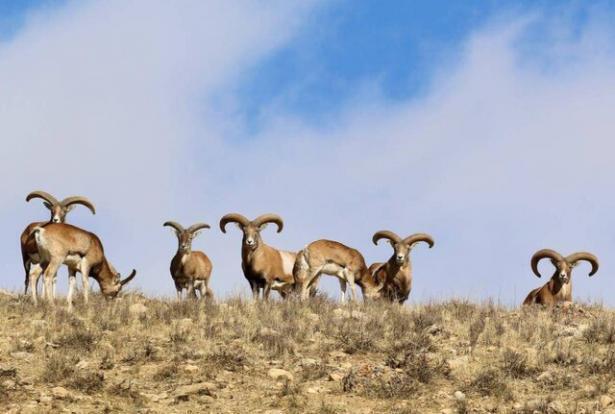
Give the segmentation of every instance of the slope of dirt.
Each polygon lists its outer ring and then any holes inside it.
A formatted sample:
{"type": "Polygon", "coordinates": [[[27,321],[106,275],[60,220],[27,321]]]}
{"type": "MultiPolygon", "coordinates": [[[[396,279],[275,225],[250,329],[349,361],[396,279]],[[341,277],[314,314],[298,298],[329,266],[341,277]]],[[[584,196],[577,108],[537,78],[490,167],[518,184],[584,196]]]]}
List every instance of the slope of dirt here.
{"type": "Polygon", "coordinates": [[[34,306],[23,296],[0,295],[0,412],[15,413],[70,412],[215,413],[615,413],[615,312],[596,306],[575,306],[550,310],[539,308],[507,310],[493,305],[454,301],[409,307],[381,303],[342,305],[319,297],[306,303],[286,302],[257,303],[236,298],[217,303],[181,302],[151,299],[133,293],[111,302],[95,296],[88,306],[78,303],[71,315],[60,300],[54,309],[44,305],[34,306]]]}

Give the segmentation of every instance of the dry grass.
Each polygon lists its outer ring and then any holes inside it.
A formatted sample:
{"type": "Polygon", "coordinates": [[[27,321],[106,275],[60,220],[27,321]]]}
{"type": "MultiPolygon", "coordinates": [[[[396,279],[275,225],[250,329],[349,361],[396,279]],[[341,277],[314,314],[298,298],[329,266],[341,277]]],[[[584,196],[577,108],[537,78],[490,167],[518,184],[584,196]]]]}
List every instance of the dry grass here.
{"type": "Polygon", "coordinates": [[[615,394],[615,312],[594,306],[547,309],[535,308],[507,310],[490,303],[483,304],[455,301],[407,307],[379,303],[340,305],[320,296],[306,303],[276,301],[261,303],[236,297],[217,303],[151,299],[133,293],[110,303],[95,295],[88,308],[77,302],[74,313],[68,314],[63,307],[32,306],[26,298],[0,297],[0,412],[109,412],[182,413],[186,412],[395,413],[559,412],[615,412],[606,396],[615,394]],[[281,368],[291,373],[293,380],[274,379],[267,374],[271,368],[281,368]],[[465,398],[455,399],[455,391],[463,391],[465,398]]]}

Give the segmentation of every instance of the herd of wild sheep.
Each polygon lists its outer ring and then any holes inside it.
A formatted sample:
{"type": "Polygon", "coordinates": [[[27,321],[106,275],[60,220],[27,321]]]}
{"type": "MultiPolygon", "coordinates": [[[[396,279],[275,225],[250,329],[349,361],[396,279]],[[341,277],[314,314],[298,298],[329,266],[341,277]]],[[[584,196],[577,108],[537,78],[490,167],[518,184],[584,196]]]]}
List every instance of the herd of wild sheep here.
{"type": "MultiPolygon", "coordinates": [[[[264,214],[251,221],[241,214],[231,213],[221,218],[219,225],[224,234],[229,223],[235,223],[243,234],[241,253],[243,274],[250,284],[254,297],[268,299],[272,288],[285,298],[296,293],[303,300],[314,294],[321,275],[330,275],[339,278],[342,303],[349,284],[352,298],[356,300],[355,284],[360,287],[365,300],[381,299],[401,303],[407,301],[412,285],[412,268],[409,253],[417,243],[423,242],[433,248],[435,240],[427,234],[419,233],[403,238],[391,231],[377,231],[372,238],[374,245],[383,239],[388,240],[394,252],[387,261],[367,266],[361,252],[336,241],[316,240],[297,253],[276,249],[264,243],[260,233],[268,223],[276,224],[278,234],[283,228],[283,220],[276,214],[264,214]]],[[[25,276],[25,294],[29,288],[32,299],[36,304],[38,280],[43,275],[42,296],[52,303],[55,297],[56,275],[60,266],[67,265],[69,277],[67,300],[69,311],[72,307],[77,272],[81,274],[84,300],[87,304],[89,289],[89,276],[97,281],[104,297],[115,297],[125,285],[136,276],[135,269],[125,279],[117,272],[105,256],[101,241],[96,235],[78,227],[65,223],[67,213],[77,204],[84,205],[95,215],[95,207],[87,198],[79,196],[68,197],[60,201],[45,191],[34,191],[27,196],[26,202],[39,197],[52,214],[49,220],[29,224],[21,234],[21,247],[25,276]]],[[[166,221],[164,225],[172,228],[178,239],[178,248],[171,261],[170,272],[180,300],[185,289],[190,298],[213,298],[209,284],[212,268],[212,262],[204,252],[192,250],[192,241],[201,230],[211,227],[204,223],[196,223],[186,228],[174,221],[166,221]]],[[[555,269],[551,278],[545,285],[530,292],[524,301],[523,305],[534,304],[552,305],[562,302],[571,302],[571,272],[579,261],[588,261],[592,267],[590,276],[596,273],[599,266],[597,257],[590,253],[580,252],[564,257],[552,249],[541,249],[531,257],[531,269],[539,278],[538,263],[543,259],[550,259],[555,269]]]]}

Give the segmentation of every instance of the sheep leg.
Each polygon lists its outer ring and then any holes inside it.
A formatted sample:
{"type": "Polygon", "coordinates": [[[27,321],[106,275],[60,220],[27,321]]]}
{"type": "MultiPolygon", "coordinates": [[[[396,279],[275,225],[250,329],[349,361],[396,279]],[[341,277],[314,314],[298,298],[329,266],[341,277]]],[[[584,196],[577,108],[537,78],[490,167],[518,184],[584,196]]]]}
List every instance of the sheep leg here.
{"type": "Polygon", "coordinates": [[[54,300],[53,295],[52,297],[53,291],[53,286],[52,288],[53,281],[56,276],[57,271],[61,265],[61,261],[56,260],[52,260],[46,267],[44,271],[44,278],[45,292],[44,294],[47,301],[53,304],[54,300]]]}
{"type": "Polygon", "coordinates": [[[266,301],[270,300],[269,299],[271,288],[271,284],[267,282],[263,290],[263,299],[266,301]]]}
{"type": "Polygon", "coordinates": [[[347,269],[344,270],[344,275],[346,280],[349,285],[350,283],[352,301],[356,303],[356,290],[354,273],[350,271],[347,269]]]}
{"type": "Polygon", "coordinates": [[[342,278],[340,276],[339,280],[341,293],[340,298],[341,303],[344,304],[346,301],[345,295],[346,291],[347,285],[346,281],[342,278]]]}
{"type": "Polygon", "coordinates": [[[83,299],[85,304],[87,304],[88,303],[90,287],[89,286],[89,266],[84,260],[84,263],[82,263],[81,270],[83,289],[83,299]]]}
{"type": "Polygon", "coordinates": [[[67,295],[68,311],[71,312],[73,308],[73,296],[75,288],[76,280],[76,273],[74,270],[70,270],[69,273],[68,293],[67,295]]]}
{"type": "Polygon", "coordinates": [[[197,297],[195,291],[195,286],[194,281],[191,281],[188,285],[188,287],[187,296],[191,298],[192,299],[197,299],[197,297]]]}
{"type": "Polygon", "coordinates": [[[34,304],[37,304],[37,287],[39,279],[43,271],[41,264],[36,264],[30,266],[28,279],[30,291],[32,298],[34,304]]]}

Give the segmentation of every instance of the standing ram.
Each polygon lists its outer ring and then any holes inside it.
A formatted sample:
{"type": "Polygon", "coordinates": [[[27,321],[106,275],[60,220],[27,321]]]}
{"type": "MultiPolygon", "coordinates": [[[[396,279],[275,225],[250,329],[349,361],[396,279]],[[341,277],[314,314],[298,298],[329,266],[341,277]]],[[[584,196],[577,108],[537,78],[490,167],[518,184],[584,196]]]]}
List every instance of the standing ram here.
{"type": "Polygon", "coordinates": [[[241,254],[242,258],[242,269],[245,277],[249,282],[254,298],[258,299],[262,290],[262,296],[266,301],[269,297],[271,289],[277,290],[282,297],[286,297],[293,284],[292,268],[295,262],[296,253],[279,250],[269,246],[263,241],[260,233],[268,223],[275,223],[279,234],[282,230],[284,225],[281,217],[275,214],[264,214],[251,221],[241,214],[231,213],[222,217],[219,224],[222,232],[226,234],[226,224],[231,223],[236,223],[238,227],[243,233],[241,254]]]}
{"type": "Polygon", "coordinates": [[[202,229],[209,229],[210,225],[203,223],[197,223],[185,229],[179,223],[172,221],[166,221],[163,226],[168,226],[173,228],[178,240],[178,246],[177,251],[171,262],[170,271],[176,287],[178,300],[181,300],[183,289],[187,289],[187,295],[195,299],[198,290],[200,298],[208,297],[213,299],[213,293],[209,287],[209,283],[212,270],[212,262],[204,252],[192,250],[192,242],[202,229]]]}
{"type": "Polygon", "coordinates": [[[430,235],[423,233],[414,234],[403,239],[393,232],[384,230],[375,233],[372,239],[373,243],[377,246],[379,240],[384,239],[388,239],[393,249],[393,254],[386,263],[375,263],[370,266],[370,273],[378,280],[384,280],[384,287],[382,291],[383,296],[389,300],[403,303],[408,299],[412,286],[412,264],[410,258],[411,251],[415,244],[420,242],[424,242],[428,244],[430,248],[434,246],[434,240],[430,235]]]}

